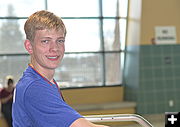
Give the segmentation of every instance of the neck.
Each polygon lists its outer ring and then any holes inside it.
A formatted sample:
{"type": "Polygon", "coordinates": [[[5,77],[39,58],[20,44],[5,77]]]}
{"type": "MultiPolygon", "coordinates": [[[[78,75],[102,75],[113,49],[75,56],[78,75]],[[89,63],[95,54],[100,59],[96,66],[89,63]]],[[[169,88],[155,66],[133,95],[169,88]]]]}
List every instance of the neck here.
{"type": "Polygon", "coordinates": [[[30,66],[34,69],[41,75],[47,79],[51,82],[53,82],[53,78],[55,71],[56,70],[47,69],[43,69],[45,68],[41,69],[43,68],[35,65],[36,64],[30,63],[29,66],[30,66]]]}

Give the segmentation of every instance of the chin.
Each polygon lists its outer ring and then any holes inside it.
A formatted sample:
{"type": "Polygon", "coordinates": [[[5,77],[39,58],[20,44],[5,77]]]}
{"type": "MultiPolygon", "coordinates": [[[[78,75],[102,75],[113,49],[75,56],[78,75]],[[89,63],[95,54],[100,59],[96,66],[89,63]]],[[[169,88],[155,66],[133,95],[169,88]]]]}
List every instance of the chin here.
{"type": "Polygon", "coordinates": [[[55,69],[59,67],[60,63],[58,62],[50,63],[52,62],[47,62],[46,65],[47,68],[51,69],[55,69]]]}
{"type": "Polygon", "coordinates": [[[55,66],[51,66],[48,68],[55,69],[59,67],[59,65],[53,65],[55,66]]]}

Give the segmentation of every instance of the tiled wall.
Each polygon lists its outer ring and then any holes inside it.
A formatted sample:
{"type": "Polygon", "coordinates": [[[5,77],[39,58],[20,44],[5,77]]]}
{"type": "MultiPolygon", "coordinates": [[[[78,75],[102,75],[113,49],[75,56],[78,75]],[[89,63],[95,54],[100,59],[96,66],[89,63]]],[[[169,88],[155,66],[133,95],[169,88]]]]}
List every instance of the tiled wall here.
{"type": "MultiPolygon", "coordinates": [[[[131,65],[126,66],[125,75],[126,90],[125,97],[128,100],[132,100],[137,102],[137,113],[145,114],[154,113],[162,113],[172,111],[180,111],[180,45],[141,45],[138,51],[136,50],[133,51],[137,51],[137,55],[134,57],[137,59],[132,61],[128,60],[132,58],[132,55],[130,54],[127,55],[127,63],[131,65]],[[133,76],[129,76],[128,74],[133,75],[137,75],[137,79],[129,79],[133,76]],[[139,69],[135,71],[133,70],[128,70],[127,72],[128,67],[133,68],[137,68],[139,69]],[[132,62],[138,63],[138,65],[137,65],[132,62]],[[133,80],[135,81],[137,82],[133,82],[133,80]]],[[[133,49],[132,46],[130,49],[133,49]]]]}

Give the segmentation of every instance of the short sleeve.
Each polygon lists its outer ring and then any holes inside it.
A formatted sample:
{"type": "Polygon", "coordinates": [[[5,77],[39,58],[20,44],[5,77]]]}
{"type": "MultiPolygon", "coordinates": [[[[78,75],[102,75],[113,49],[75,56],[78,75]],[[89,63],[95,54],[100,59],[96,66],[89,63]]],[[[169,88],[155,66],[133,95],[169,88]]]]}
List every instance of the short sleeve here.
{"type": "Polygon", "coordinates": [[[31,119],[36,127],[69,127],[73,122],[79,118],[83,117],[63,101],[59,94],[58,89],[52,86],[38,82],[34,82],[34,83],[30,85],[27,89],[25,93],[24,100],[25,106],[27,110],[28,115],[31,119]]]}

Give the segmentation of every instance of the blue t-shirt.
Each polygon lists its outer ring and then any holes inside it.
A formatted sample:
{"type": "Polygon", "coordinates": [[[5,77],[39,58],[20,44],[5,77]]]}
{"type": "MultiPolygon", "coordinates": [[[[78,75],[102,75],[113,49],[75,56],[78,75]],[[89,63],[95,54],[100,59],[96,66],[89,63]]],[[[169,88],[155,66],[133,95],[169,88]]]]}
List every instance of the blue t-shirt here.
{"type": "Polygon", "coordinates": [[[29,66],[23,74],[22,78],[19,81],[16,86],[16,88],[14,92],[13,107],[12,118],[13,116],[13,127],[69,127],[73,122],[79,118],[83,117],[68,105],[65,103],[62,97],[56,84],[51,83],[44,78],[39,74],[33,68],[29,66]]]}

